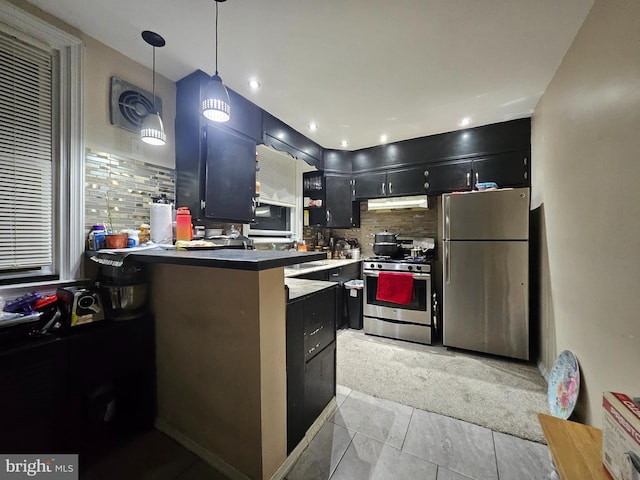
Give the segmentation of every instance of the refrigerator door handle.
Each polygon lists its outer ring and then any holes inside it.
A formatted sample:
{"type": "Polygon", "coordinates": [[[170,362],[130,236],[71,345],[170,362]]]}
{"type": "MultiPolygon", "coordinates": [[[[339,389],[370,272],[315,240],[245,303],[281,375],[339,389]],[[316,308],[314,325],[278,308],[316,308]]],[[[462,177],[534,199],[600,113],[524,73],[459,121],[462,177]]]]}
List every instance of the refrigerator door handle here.
{"type": "Polygon", "coordinates": [[[445,283],[450,285],[450,266],[451,268],[450,261],[449,244],[448,240],[443,242],[444,254],[444,263],[443,261],[444,275],[445,283]]]}
{"type": "Polygon", "coordinates": [[[443,204],[444,218],[444,239],[450,239],[450,197],[446,194],[443,198],[444,206],[443,204]]]}

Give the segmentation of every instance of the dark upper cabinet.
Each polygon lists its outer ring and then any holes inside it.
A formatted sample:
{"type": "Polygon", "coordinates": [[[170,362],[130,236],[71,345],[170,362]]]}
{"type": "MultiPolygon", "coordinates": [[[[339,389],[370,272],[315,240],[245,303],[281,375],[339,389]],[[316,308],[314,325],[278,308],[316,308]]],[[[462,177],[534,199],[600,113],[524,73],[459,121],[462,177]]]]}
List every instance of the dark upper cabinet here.
{"type": "Polygon", "coordinates": [[[474,159],[472,167],[473,169],[474,182],[494,182],[500,187],[520,187],[529,185],[530,173],[530,151],[524,151],[520,152],[513,152],[474,159]]]}
{"type": "Polygon", "coordinates": [[[421,166],[418,167],[402,168],[389,170],[385,172],[367,173],[354,175],[354,199],[359,200],[372,198],[404,196],[427,194],[424,184],[424,168],[421,166]]]}
{"type": "Polygon", "coordinates": [[[432,163],[491,155],[504,152],[530,150],[530,141],[531,119],[525,118],[490,125],[416,138],[390,144],[376,146],[351,152],[351,156],[354,173],[392,168],[407,167],[425,163],[432,163]]]}
{"type": "Polygon", "coordinates": [[[399,196],[422,195],[426,194],[426,189],[424,185],[424,169],[421,167],[414,167],[412,168],[408,168],[391,170],[387,172],[387,191],[390,196],[399,196]]]}
{"type": "Polygon", "coordinates": [[[353,211],[354,207],[351,198],[351,176],[326,175],[326,182],[327,221],[327,227],[339,228],[340,227],[351,227],[353,223],[353,211]]]}
{"type": "Polygon", "coordinates": [[[186,117],[191,117],[191,121],[197,121],[201,127],[206,124],[215,125],[224,130],[230,130],[252,139],[256,142],[262,141],[262,110],[257,106],[231,89],[227,88],[229,94],[231,111],[229,121],[222,123],[212,122],[203,117],[200,112],[201,94],[204,88],[209,82],[210,78],[205,72],[198,70],[177,82],[176,123],[186,121],[186,117]]]}
{"type": "Polygon", "coordinates": [[[321,146],[314,142],[310,139],[267,112],[263,112],[263,141],[265,145],[270,146],[276,150],[285,152],[296,158],[304,161],[308,164],[322,170],[323,150],[321,146]]]}
{"type": "Polygon", "coordinates": [[[472,190],[478,182],[494,182],[500,187],[522,187],[530,185],[530,117],[496,124],[413,139],[351,152],[350,157],[354,181],[353,196],[356,200],[394,196],[404,196],[422,194],[434,195],[459,190],[472,190]]]}
{"type": "Polygon", "coordinates": [[[262,110],[233,91],[229,90],[231,105],[231,120],[223,124],[207,121],[200,112],[201,91],[209,81],[209,76],[201,71],[197,71],[177,82],[176,105],[176,205],[189,207],[194,221],[206,219],[248,223],[253,220],[255,181],[255,145],[262,135],[262,110]],[[251,195],[247,194],[250,187],[251,195]]]}
{"type": "Polygon", "coordinates": [[[317,226],[333,228],[349,228],[353,226],[359,226],[359,205],[351,200],[351,176],[344,174],[325,174],[320,171],[308,172],[303,175],[303,188],[305,217],[304,226],[317,226]]]}
{"type": "Polygon", "coordinates": [[[255,143],[251,140],[239,135],[209,126],[206,130],[205,204],[204,209],[204,217],[212,219],[220,219],[248,223],[254,220],[254,208],[256,172],[255,149],[255,143]]]}
{"type": "Polygon", "coordinates": [[[382,197],[386,196],[386,172],[378,172],[376,173],[371,173],[355,174],[353,180],[353,198],[356,200],[366,200],[366,199],[382,197]]]}
{"type": "Polygon", "coordinates": [[[422,179],[423,179],[427,194],[433,195],[455,191],[472,190],[472,168],[471,170],[472,161],[466,161],[445,162],[438,164],[425,166],[422,179]]]}
{"type": "Polygon", "coordinates": [[[530,151],[521,151],[485,156],[468,160],[449,162],[443,162],[438,164],[426,165],[424,169],[424,178],[427,194],[439,194],[454,191],[473,190],[478,182],[494,182],[501,188],[529,186],[530,173],[530,151]]]}

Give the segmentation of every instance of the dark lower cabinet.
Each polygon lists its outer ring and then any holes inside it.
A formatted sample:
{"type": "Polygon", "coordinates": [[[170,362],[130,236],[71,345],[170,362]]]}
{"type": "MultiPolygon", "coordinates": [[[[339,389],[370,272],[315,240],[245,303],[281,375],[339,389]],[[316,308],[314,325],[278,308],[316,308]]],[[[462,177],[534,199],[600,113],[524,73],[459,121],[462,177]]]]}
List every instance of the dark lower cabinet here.
{"type": "Polygon", "coordinates": [[[287,450],[289,454],[302,439],[308,429],[335,395],[335,319],[336,287],[332,287],[294,300],[287,304],[286,321],[287,411],[287,450]]]}
{"type": "Polygon", "coordinates": [[[0,383],[3,387],[0,398],[0,451],[7,453],[45,453],[50,452],[92,454],[110,441],[136,431],[152,428],[155,415],[155,365],[152,320],[148,319],[113,322],[78,327],[67,335],[32,341],[11,347],[4,346],[0,358],[0,383]]]}
{"type": "Polygon", "coordinates": [[[346,294],[344,288],[344,283],[350,280],[361,278],[361,262],[355,262],[353,263],[329,269],[306,273],[295,277],[301,279],[331,281],[340,283],[336,292],[336,315],[335,319],[337,329],[347,324],[348,320],[346,300],[346,294]]]}
{"type": "Polygon", "coordinates": [[[66,344],[58,339],[50,339],[14,347],[3,345],[0,357],[0,383],[2,390],[0,397],[0,450],[4,453],[42,453],[55,451],[57,432],[64,427],[60,417],[66,394],[65,372],[67,371],[66,344]]]}
{"type": "Polygon", "coordinates": [[[311,425],[320,414],[335,395],[336,389],[336,351],[335,340],[313,358],[307,362],[305,366],[304,387],[304,422],[307,427],[311,425]]]}

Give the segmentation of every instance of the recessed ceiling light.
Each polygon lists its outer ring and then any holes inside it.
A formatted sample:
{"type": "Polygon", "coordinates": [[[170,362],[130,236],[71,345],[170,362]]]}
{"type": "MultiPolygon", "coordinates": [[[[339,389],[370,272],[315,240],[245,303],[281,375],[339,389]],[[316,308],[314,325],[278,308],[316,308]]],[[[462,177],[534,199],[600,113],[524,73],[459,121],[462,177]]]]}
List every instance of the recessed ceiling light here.
{"type": "Polygon", "coordinates": [[[471,122],[471,118],[469,117],[465,117],[463,118],[462,118],[459,124],[459,125],[463,127],[468,126],[471,122]]]}
{"type": "Polygon", "coordinates": [[[259,89],[261,85],[259,81],[257,79],[253,78],[248,81],[250,87],[255,90],[259,89]]]}
{"type": "Polygon", "coordinates": [[[316,123],[312,121],[312,122],[309,123],[309,130],[312,131],[316,131],[317,129],[318,128],[316,123]]]}
{"type": "Polygon", "coordinates": [[[389,137],[385,134],[382,134],[380,137],[380,142],[384,143],[387,142],[388,138],[389,137]]]}
{"type": "Polygon", "coordinates": [[[344,138],[341,142],[341,146],[343,147],[347,147],[348,145],[348,141],[345,139],[344,138]]]}

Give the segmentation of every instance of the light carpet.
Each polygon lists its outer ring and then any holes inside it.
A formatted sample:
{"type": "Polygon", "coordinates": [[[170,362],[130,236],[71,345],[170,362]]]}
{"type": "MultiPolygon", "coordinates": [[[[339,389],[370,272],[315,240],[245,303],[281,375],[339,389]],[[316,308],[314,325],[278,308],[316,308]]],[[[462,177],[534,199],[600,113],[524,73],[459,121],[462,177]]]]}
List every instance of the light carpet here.
{"type": "Polygon", "coordinates": [[[362,331],[339,330],[337,340],[337,383],[358,391],[380,398],[394,401],[423,410],[459,419],[501,432],[541,443],[546,443],[537,417],[538,412],[549,413],[547,402],[547,384],[537,368],[531,364],[482,355],[477,355],[448,350],[443,347],[421,345],[366,335],[362,331]]]}

